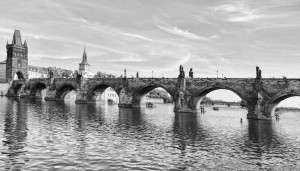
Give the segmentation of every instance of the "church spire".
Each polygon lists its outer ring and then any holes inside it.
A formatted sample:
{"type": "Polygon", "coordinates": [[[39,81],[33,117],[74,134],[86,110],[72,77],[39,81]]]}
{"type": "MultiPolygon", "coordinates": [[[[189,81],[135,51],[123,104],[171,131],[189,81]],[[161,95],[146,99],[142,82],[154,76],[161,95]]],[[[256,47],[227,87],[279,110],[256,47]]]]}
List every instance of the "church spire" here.
{"type": "Polygon", "coordinates": [[[87,55],[86,50],[84,45],[84,50],[83,55],[82,64],[88,64],[87,61],[87,55]]]}
{"type": "Polygon", "coordinates": [[[21,35],[20,30],[15,29],[13,37],[12,44],[21,46],[22,44],[21,35]]]}

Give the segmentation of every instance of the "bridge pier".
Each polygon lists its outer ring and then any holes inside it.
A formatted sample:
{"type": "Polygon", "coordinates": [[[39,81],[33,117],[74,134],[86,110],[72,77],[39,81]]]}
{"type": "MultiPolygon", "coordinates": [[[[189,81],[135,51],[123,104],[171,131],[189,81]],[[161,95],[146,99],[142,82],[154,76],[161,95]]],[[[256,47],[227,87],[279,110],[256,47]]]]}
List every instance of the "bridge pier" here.
{"type": "Polygon", "coordinates": [[[268,116],[264,115],[261,111],[256,111],[252,112],[254,111],[249,111],[247,115],[247,119],[262,120],[272,120],[272,117],[270,116],[268,116]]]}
{"type": "Polygon", "coordinates": [[[56,90],[54,89],[55,90],[48,88],[46,92],[46,95],[44,99],[47,101],[54,101],[58,100],[56,97],[56,90]]]}
{"type": "Polygon", "coordinates": [[[87,104],[89,102],[88,99],[87,91],[79,90],[77,90],[76,98],[75,103],[78,104],[87,104]]]}
{"type": "Polygon", "coordinates": [[[273,112],[269,109],[272,108],[262,96],[258,93],[258,98],[250,99],[248,99],[248,106],[247,104],[248,112],[247,117],[248,119],[263,120],[272,120],[271,113],[273,112]]]}
{"type": "Polygon", "coordinates": [[[174,112],[177,113],[197,113],[197,111],[195,107],[194,106],[193,99],[190,93],[186,91],[180,91],[174,95],[174,112]]]}
{"type": "Polygon", "coordinates": [[[132,108],[135,106],[132,103],[133,97],[132,93],[127,91],[124,88],[120,91],[119,96],[119,102],[118,107],[123,108],[132,108]]]}

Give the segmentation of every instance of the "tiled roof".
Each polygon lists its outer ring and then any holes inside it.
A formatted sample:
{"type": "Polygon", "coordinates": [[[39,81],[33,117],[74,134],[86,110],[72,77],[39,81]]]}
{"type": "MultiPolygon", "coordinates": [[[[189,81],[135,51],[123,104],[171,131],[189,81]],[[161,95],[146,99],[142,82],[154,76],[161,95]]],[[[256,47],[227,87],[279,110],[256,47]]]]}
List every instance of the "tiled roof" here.
{"type": "Polygon", "coordinates": [[[15,30],[14,33],[12,43],[13,44],[22,46],[22,43],[20,30],[15,30]]]}

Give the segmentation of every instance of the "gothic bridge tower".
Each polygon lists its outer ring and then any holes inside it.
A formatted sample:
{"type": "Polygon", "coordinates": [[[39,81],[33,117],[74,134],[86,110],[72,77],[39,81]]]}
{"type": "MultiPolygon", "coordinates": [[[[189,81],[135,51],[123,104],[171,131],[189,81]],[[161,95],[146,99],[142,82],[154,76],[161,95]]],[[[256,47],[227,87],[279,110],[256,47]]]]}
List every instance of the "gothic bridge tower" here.
{"type": "Polygon", "coordinates": [[[85,47],[84,46],[84,50],[82,58],[82,62],[80,63],[79,64],[79,74],[80,74],[84,77],[90,77],[88,76],[89,74],[89,69],[90,65],[87,63],[87,55],[85,47]]]}
{"type": "Polygon", "coordinates": [[[6,70],[6,78],[8,81],[20,79],[27,79],[28,77],[27,71],[28,61],[28,49],[26,40],[22,43],[20,30],[16,30],[15,29],[11,45],[7,43],[6,47],[7,51],[6,70]]]}

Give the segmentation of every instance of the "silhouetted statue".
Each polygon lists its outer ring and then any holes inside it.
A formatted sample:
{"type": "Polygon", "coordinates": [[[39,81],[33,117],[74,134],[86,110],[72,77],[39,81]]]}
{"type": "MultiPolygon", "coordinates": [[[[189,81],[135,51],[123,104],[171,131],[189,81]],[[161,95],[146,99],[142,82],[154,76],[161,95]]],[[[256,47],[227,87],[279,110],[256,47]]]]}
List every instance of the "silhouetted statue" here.
{"type": "Polygon", "coordinates": [[[139,73],[137,71],[136,76],[136,78],[139,78],[139,73]]]}
{"type": "Polygon", "coordinates": [[[79,85],[81,82],[82,77],[82,73],[78,74],[80,73],[77,73],[76,80],[79,85]]]}
{"type": "Polygon", "coordinates": [[[180,75],[179,73],[179,78],[184,78],[185,77],[185,73],[183,69],[183,67],[184,66],[180,65],[179,69],[180,75]]]}
{"type": "Polygon", "coordinates": [[[125,67],[124,72],[124,78],[128,77],[127,76],[127,71],[125,67]]]}
{"type": "Polygon", "coordinates": [[[53,78],[53,73],[52,69],[48,68],[48,74],[49,78],[53,78]]]}
{"type": "Polygon", "coordinates": [[[190,78],[193,78],[193,73],[192,68],[190,68],[189,75],[190,78]]]}
{"type": "Polygon", "coordinates": [[[257,79],[261,79],[262,78],[261,73],[261,71],[257,65],[256,67],[256,77],[257,79]]]}

